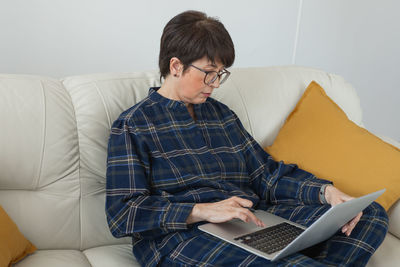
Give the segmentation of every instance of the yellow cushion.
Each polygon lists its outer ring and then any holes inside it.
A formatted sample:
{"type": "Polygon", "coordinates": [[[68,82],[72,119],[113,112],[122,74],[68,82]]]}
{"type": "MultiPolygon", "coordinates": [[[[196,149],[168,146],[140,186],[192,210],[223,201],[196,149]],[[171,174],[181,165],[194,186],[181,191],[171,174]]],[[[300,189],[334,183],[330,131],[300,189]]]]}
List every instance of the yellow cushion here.
{"type": "Polygon", "coordinates": [[[17,226],[10,218],[0,205],[0,266],[9,266],[14,263],[15,263],[23,258],[27,255],[33,253],[37,248],[26,239],[20,232],[17,226]]]}
{"type": "Polygon", "coordinates": [[[371,133],[352,122],[333,100],[329,98],[319,84],[313,81],[308,87],[295,108],[285,122],[272,146],[265,148],[268,153],[276,160],[282,160],[286,163],[295,163],[301,168],[308,171],[321,178],[333,181],[336,187],[352,196],[360,196],[384,188],[388,190],[376,200],[387,210],[400,198],[400,149],[393,146],[383,141],[371,133]]]}

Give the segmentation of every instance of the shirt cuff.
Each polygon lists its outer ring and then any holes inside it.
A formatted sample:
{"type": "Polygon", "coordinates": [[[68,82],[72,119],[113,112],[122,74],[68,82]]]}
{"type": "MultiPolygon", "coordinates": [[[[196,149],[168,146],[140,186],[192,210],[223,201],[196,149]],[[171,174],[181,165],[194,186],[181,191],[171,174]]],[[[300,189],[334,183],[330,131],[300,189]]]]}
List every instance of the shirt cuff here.
{"type": "Polygon", "coordinates": [[[167,210],[164,215],[163,222],[163,228],[168,231],[175,230],[183,230],[188,229],[188,225],[187,225],[186,221],[192,210],[195,203],[172,203],[168,206],[167,210]]]}
{"type": "Polygon", "coordinates": [[[323,204],[329,204],[326,199],[325,196],[325,191],[327,186],[332,185],[330,184],[325,184],[321,186],[319,193],[319,199],[322,205],[323,204]]]}
{"type": "Polygon", "coordinates": [[[303,203],[308,204],[327,204],[325,198],[321,199],[321,188],[325,193],[325,187],[329,185],[332,185],[332,182],[326,180],[320,179],[312,179],[305,181],[302,186],[300,192],[300,197],[303,203]]]}

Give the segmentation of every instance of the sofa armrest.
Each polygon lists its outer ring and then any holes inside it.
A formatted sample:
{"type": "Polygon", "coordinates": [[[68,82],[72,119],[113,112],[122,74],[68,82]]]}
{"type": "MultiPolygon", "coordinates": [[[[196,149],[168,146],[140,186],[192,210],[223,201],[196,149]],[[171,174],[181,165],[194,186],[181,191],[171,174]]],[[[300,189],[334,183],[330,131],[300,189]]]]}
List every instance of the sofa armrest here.
{"type": "Polygon", "coordinates": [[[398,200],[390,209],[388,212],[389,218],[389,232],[393,234],[395,236],[400,239],[400,200],[398,200]]]}
{"type": "MultiPolygon", "coordinates": [[[[389,232],[393,234],[395,236],[400,239],[400,200],[399,200],[389,209],[388,213],[389,217],[389,232]]],[[[377,135],[379,138],[388,143],[400,149],[400,143],[388,137],[381,135],[377,135]]],[[[399,176],[399,180],[400,182],[400,178],[399,176]]]]}

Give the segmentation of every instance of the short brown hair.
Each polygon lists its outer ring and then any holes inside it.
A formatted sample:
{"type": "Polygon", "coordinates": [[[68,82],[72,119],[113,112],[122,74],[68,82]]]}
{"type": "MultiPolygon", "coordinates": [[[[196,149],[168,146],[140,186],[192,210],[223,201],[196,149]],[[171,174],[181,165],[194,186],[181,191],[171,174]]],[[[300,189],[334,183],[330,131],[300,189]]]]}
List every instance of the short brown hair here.
{"type": "Polygon", "coordinates": [[[234,46],[231,38],[224,26],[218,19],[209,17],[205,13],[191,10],[179,14],[172,18],[166,25],[161,38],[159,60],[160,76],[164,78],[170,73],[170,58],[177,57],[182,63],[185,71],[191,63],[206,56],[213,64],[218,59],[225,67],[229,67],[233,64],[235,56],[234,46]]]}

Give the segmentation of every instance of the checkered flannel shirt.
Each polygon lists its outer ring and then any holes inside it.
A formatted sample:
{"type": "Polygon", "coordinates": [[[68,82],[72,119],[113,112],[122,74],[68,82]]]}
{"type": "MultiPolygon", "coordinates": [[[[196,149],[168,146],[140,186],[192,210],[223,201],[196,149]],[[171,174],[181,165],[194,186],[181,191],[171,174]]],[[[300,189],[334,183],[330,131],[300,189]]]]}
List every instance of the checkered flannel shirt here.
{"type": "Polygon", "coordinates": [[[111,233],[116,237],[132,236],[134,254],[142,265],[154,266],[166,255],[181,242],[199,234],[196,225],[188,225],[186,221],[195,203],[215,202],[235,196],[251,200],[255,206],[282,204],[293,205],[320,204],[319,193],[321,186],[330,182],[320,179],[294,165],[275,161],[260,146],[244,128],[235,113],[226,106],[212,98],[208,98],[206,102],[193,105],[197,120],[193,120],[183,102],[167,99],[156,92],[157,88],[150,88],[149,95],[143,100],[121,114],[119,118],[113,123],[108,148],[106,195],[106,214],[111,233]]]}

